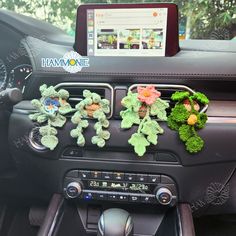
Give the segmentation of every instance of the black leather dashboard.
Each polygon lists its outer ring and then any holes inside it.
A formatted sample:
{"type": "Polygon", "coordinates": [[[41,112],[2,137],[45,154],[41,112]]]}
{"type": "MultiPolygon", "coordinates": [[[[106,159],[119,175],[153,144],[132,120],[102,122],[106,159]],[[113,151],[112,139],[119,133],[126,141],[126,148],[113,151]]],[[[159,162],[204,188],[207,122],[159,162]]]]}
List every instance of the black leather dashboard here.
{"type": "MultiPolygon", "coordinates": [[[[41,48],[36,55],[32,56],[32,63],[34,72],[29,82],[24,95],[26,101],[16,105],[11,116],[9,130],[9,141],[13,155],[20,171],[30,177],[30,181],[37,183],[35,187],[41,189],[46,195],[62,191],[62,180],[65,172],[71,169],[90,169],[103,170],[116,171],[142,172],[168,175],[172,177],[177,183],[180,202],[186,202],[193,204],[200,199],[204,199],[208,187],[212,184],[219,183],[223,188],[236,178],[234,174],[235,164],[234,140],[236,139],[236,113],[235,109],[236,93],[236,69],[235,65],[236,53],[236,47],[226,51],[214,49],[208,51],[204,48],[196,50],[196,45],[182,45],[182,49],[175,57],[157,58],[144,58],[104,57],[90,58],[90,66],[75,74],[69,74],[60,69],[41,67],[41,57],[53,57],[60,58],[73,47],[57,45],[29,37],[23,42],[29,54],[33,52],[35,47],[41,48]],[[169,129],[163,124],[166,133],[161,136],[157,147],[150,148],[143,159],[139,159],[133,154],[127,141],[133,130],[127,131],[120,130],[120,118],[113,116],[110,120],[110,126],[111,138],[104,149],[94,148],[90,142],[83,148],[76,147],[76,142],[70,137],[69,132],[73,124],[69,121],[64,128],[59,131],[59,139],[64,141],[53,151],[37,151],[32,148],[27,140],[16,145],[18,140],[25,136],[27,137],[34,125],[28,118],[29,110],[33,109],[28,100],[39,97],[38,87],[42,84],[55,85],[69,82],[108,83],[114,88],[123,86],[127,88],[134,83],[167,84],[179,84],[188,86],[193,89],[206,93],[211,100],[214,108],[209,108],[209,120],[206,127],[199,133],[204,139],[206,143],[204,150],[198,154],[191,155],[186,152],[182,143],[177,138],[177,134],[169,129]],[[158,161],[158,158],[164,153],[175,157],[175,161],[158,161]],[[64,155],[67,148],[73,148],[77,150],[77,156],[64,155]],[[224,108],[229,113],[223,113],[224,108]]],[[[229,201],[216,210],[224,212],[234,212],[236,207],[229,201]]],[[[218,206],[207,203],[209,212],[214,212],[218,206]]],[[[88,129],[85,134],[87,141],[91,138],[93,130],[88,129]]],[[[236,194],[232,186],[230,194],[230,199],[234,198],[236,194]]],[[[231,44],[226,42],[224,47],[228,48],[231,44]]],[[[119,102],[114,103],[114,110],[119,102]]],[[[209,41],[204,43],[214,44],[209,41]]]]}

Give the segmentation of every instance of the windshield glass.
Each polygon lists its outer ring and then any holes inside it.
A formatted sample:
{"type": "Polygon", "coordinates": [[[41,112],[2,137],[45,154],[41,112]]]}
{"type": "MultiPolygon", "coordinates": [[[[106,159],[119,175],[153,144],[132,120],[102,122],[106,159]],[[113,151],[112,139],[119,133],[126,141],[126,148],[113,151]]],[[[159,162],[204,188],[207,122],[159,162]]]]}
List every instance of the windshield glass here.
{"type": "Polygon", "coordinates": [[[48,22],[62,29],[70,35],[75,35],[75,28],[76,10],[79,4],[104,3],[110,4],[113,3],[131,3],[172,2],[177,4],[179,8],[179,35],[180,39],[204,39],[227,40],[236,40],[236,0],[176,0],[170,1],[163,0],[159,1],[133,0],[126,1],[118,0],[89,0],[85,1],[71,0],[15,0],[1,0],[0,5],[1,8],[11,10],[26,15],[34,17],[34,18],[48,22]]]}

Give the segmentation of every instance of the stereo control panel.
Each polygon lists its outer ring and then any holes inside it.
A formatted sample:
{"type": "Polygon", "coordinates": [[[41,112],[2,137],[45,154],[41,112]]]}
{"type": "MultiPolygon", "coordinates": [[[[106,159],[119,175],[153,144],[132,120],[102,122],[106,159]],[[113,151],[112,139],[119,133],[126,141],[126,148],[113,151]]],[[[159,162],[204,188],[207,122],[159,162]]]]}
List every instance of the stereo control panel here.
{"type": "Polygon", "coordinates": [[[63,188],[65,198],[70,199],[78,199],[86,201],[106,201],[138,203],[157,204],[173,206],[177,203],[177,190],[175,182],[171,177],[164,175],[140,173],[135,173],[113,172],[107,171],[85,170],[72,170],[67,172],[64,179],[63,188]]]}

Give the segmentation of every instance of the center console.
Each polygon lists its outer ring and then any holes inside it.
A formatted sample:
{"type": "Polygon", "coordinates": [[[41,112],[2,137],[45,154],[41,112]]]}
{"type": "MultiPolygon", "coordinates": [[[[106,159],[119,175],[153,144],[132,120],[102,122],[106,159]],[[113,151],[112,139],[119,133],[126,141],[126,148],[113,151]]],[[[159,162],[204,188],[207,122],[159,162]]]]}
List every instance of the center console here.
{"type": "Polygon", "coordinates": [[[84,201],[109,201],[125,203],[136,203],[157,204],[173,206],[177,203],[177,191],[175,181],[168,176],[163,175],[139,173],[114,172],[90,170],[72,170],[67,172],[64,179],[63,188],[64,195],[68,199],[76,199],[84,201]]]}

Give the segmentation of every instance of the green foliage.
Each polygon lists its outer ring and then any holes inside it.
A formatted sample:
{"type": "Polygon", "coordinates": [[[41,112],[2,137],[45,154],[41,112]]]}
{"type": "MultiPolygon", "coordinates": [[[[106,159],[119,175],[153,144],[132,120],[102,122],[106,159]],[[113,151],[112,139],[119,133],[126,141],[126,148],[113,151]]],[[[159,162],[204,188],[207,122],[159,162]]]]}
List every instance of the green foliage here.
{"type": "Polygon", "coordinates": [[[176,104],[174,108],[172,108],[171,115],[172,115],[172,119],[177,122],[181,123],[185,123],[190,114],[191,113],[187,111],[184,105],[179,103],[180,104],[176,104]]]}
{"type": "Polygon", "coordinates": [[[99,95],[88,90],[84,90],[83,93],[84,99],[77,104],[76,106],[76,110],[77,110],[74,114],[71,119],[72,123],[76,124],[77,126],[75,129],[71,130],[70,134],[72,138],[77,138],[77,143],[80,147],[85,145],[85,139],[83,135],[83,130],[89,126],[88,120],[84,120],[88,118],[89,118],[88,111],[87,112],[88,106],[92,106],[95,104],[96,111],[93,111],[92,118],[96,119],[97,121],[94,126],[95,131],[96,135],[92,137],[92,143],[98,146],[99,147],[104,147],[106,143],[106,141],[110,138],[110,134],[109,131],[103,129],[109,127],[109,122],[106,116],[110,111],[110,102],[106,99],[101,99],[100,95],[99,95]]]}
{"type": "Polygon", "coordinates": [[[182,125],[179,129],[179,136],[182,141],[185,142],[191,137],[193,136],[193,134],[192,127],[186,124],[182,125]]]}
{"type": "Polygon", "coordinates": [[[171,98],[174,102],[175,100],[176,102],[181,101],[189,97],[190,95],[190,93],[186,91],[179,91],[175,92],[174,94],[172,94],[171,98]]]}
{"type": "Polygon", "coordinates": [[[128,110],[121,111],[120,113],[122,120],[121,124],[121,128],[125,129],[129,129],[130,128],[135,124],[140,124],[140,120],[138,112],[136,112],[130,109],[126,109],[128,110]]]}
{"type": "Polygon", "coordinates": [[[191,95],[187,92],[175,92],[172,96],[173,101],[177,101],[168,118],[167,121],[168,126],[179,133],[179,136],[182,141],[185,142],[186,150],[191,153],[195,153],[200,152],[204,145],[204,142],[197,134],[196,130],[204,128],[207,121],[207,116],[205,113],[201,113],[195,110],[193,106],[194,102],[199,102],[201,106],[209,103],[208,98],[203,94],[198,92],[191,95]],[[187,110],[183,103],[186,98],[191,104],[191,111],[187,110]],[[197,121],[192,123],[192,116],[196,117],[197,121]]]}
{"type": "Polygon", "coordinates": [[[186,150],[190,152],[191,153],[196,153],[202,150],[203,146],[204,146],[204,142],[200,136],[194,136],[190,138],[189,138],[186,143],[186,150]]]}
{"type": "Polygon", "coordinates": [[[192,96],[192,99],[197,101],[205,105],[209,103],[209,100],[203,93],[197,92],[192,96]]]}
{"type": "Polygon", "coordinates": [[[53,127],[63,127],[66,122],[66,118],[64,115],[74,111],[71,107],[66,101],[69,97],[69,92],[63,89],[58,91],[57,92],[53,86],[46,87],[48,86],[44,84],[39,89],[41,93],[41,97],[39,100],[35,99],[31,102],[37,111],[29,115],[30,119],[39,123],[39,124],[48,123],[44,126],[40,127],[39,131],[42,136],[41,141],[42,145],[43,145],[51,150],[54,150],[58,143],[58,139],[56,136],[58,131],[53,127]]]}
{"type": "Polygon", "coordinates": [[[133,147],[134,145],[134,149],[135,151],[140,157],[144,155],[146,151],[146,147],[150,145],[150,144],[147,140],[143,134],[139,133],[134,133],[128,141],[133,147]]]}
{"type": "Polygon", "coordinates": [[[146,151],[146,147],[150,145],[150,144],[157,145],[158,134],[162,134],[165,132],[156,121],[151,119],[153,117],[163,121],[167,121],[166,109],[170,106],[167,102],[159,98],[158,97],[153,104],[149,106],[144,104],[138,100],[138,94],[136,93],[128,92],[127,96],[123,98],[121,103],[126,109],[120,112],[120,115],[122,119],[121,128],[126,129],[130,129],[134,125],[139,125],[137,132],[132,135],[128,141],[133,147],[134,145],[134,150],[140,157],[144,155],[146,151]],[[144,118],[140,118],[140,109],[146,109],[146,113],[144,118]]]}

